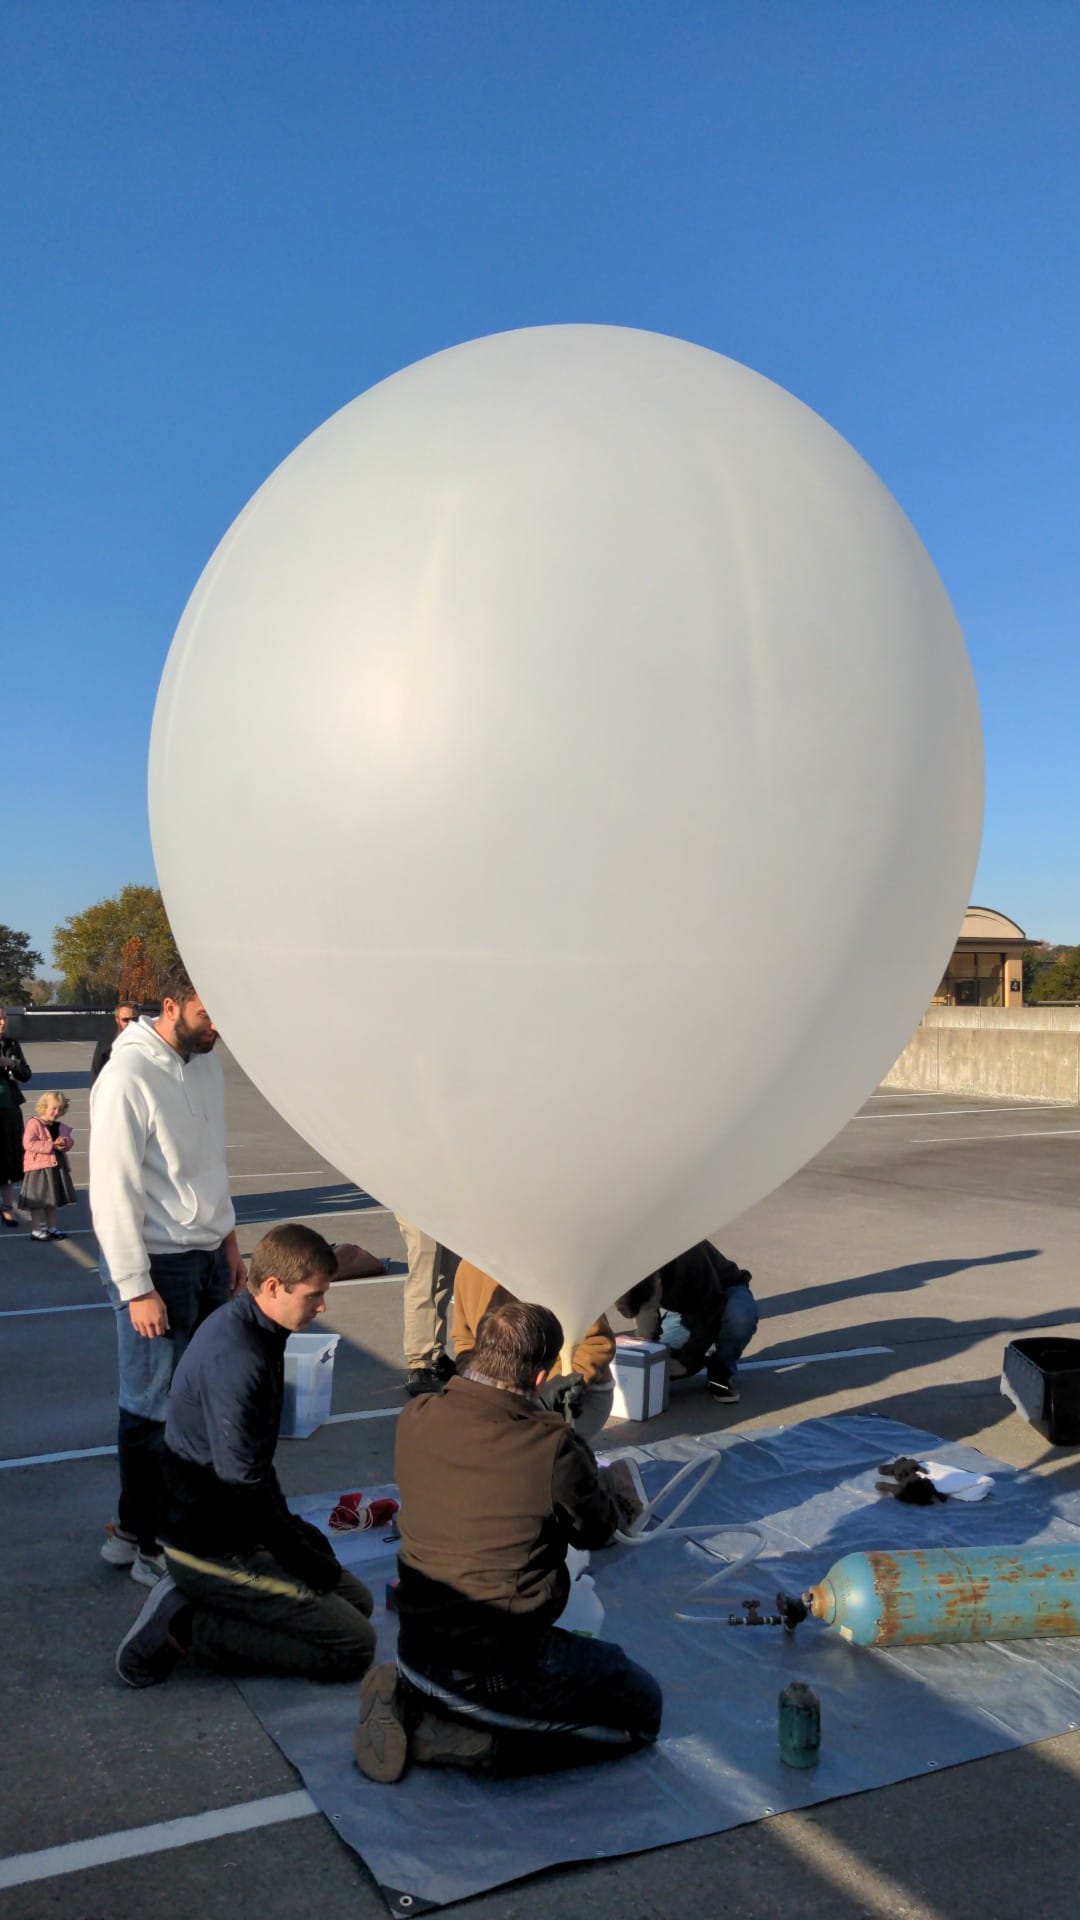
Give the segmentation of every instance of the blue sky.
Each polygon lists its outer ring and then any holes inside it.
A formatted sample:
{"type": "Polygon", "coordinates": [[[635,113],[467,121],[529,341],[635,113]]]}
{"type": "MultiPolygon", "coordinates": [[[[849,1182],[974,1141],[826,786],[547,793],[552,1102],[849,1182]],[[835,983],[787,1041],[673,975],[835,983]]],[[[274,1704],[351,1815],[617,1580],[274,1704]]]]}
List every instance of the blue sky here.
{"type": "Polygon", "coordinates": [[[36,3],[0,15],[4,298],[0,303],[5,697],[2,920],[29,931],[48,959],[55,922],[130,881],[153,878],[145,805],[146,748],[157,681],[181,609],[211,550],[252,491],[301,438],[356,393],[418,357],[480,334],[548,321],[606,321],[675,333],[746,361],[816,408],[866,456],[914,520],[953,598],[975,664],[988,748],[988,817],[974,898],[1011,914],[1031,935],[1080,943],[1076,764],[1080,251],[1080,12],[1071,0],[790,1],[578,0],[301,0],[36,3]]]}

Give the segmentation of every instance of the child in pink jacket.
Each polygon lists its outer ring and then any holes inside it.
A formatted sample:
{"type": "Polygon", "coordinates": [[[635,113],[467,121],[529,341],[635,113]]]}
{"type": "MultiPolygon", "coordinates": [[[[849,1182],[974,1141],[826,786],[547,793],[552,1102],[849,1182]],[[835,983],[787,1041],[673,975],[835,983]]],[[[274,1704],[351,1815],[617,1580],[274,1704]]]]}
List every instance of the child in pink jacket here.
{"type": "Polygon", "coordinates": [[[73,1132],[61,1121],[70,1104],[61,1091],[42,1093],[36,1104],[35,1116],[28,1121],[23,1136],[24,1164],[21,1204],[31,1214],[31,1239],[40,1242],[67,1237],[55,1225],[57,1209],[74,1203],[76,1197],[67,1158],[73,1143],[73,1132]]]}

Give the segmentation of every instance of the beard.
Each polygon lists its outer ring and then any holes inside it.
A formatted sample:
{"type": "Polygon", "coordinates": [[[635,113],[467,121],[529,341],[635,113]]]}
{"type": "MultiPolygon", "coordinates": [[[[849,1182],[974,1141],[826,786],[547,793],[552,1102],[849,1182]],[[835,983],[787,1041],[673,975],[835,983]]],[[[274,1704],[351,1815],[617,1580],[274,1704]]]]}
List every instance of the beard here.
{"type": "Polygon", "coordinates": [[[200,1029],[195,1029],[188,1024],[181,1012],[176,1021],[175,1034],[175,1044],[181,1052],[192,1055],[209,1053],[215,1047],[218,1037],[216,1032],[208,1033],[200,1029]]]}

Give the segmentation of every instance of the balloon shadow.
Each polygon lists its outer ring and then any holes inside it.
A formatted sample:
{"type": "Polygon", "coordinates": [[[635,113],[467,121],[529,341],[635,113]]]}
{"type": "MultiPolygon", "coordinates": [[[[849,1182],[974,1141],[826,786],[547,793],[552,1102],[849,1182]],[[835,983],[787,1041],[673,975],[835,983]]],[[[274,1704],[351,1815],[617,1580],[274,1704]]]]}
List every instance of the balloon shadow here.
{"type": "Polygon", "coordinates": [[[838,1281],[794,1289],[787,1293],[770,1296],[767,1301],[767,1313],[774,1315],[802,1310],[864,1295],[914,1290],[934,1280],[981,1267],[992,1267],[1037,1258],[1043,1250],[1030,1248],[1002,1252],[994,1255],[960,1259],[922,1261],[852,1277],[838,1281]]]}

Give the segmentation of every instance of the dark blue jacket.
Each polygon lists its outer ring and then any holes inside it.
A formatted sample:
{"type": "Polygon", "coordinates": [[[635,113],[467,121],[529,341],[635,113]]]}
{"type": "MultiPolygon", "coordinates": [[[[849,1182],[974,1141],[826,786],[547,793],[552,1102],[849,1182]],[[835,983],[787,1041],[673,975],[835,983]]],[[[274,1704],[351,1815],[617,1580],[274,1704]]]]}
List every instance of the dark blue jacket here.
{"type": "Polygon", "coordinates": [[[319,1592],[336,1586],[341,1569],[325,1536],[289,1510],[273,1467],[283,1403],[286,1332],[265,1316],[246,1287],[200,1325],[180,1361],[171,1386],[165,1436],[169,1506],[162,1537],[166,1545],[213,1559],[265,1547],[287,1570],[319,1592]]]}

